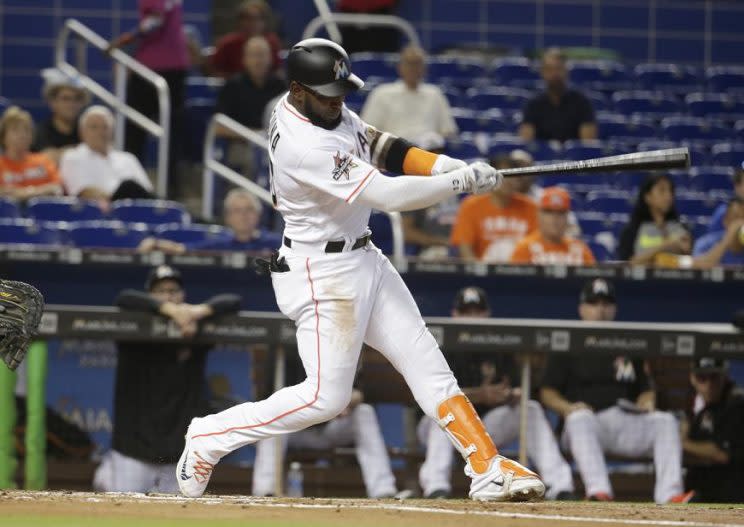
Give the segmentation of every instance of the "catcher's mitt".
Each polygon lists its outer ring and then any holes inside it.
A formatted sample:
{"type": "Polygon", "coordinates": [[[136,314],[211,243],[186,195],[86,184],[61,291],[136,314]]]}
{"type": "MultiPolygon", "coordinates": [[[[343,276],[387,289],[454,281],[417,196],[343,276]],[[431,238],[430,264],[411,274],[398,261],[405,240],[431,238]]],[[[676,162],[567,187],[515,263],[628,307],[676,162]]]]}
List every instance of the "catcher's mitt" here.
{"type": "Polygon", "coordinates": [[[21,282],[0,279],[0,356],[10,369],[14,370],[19,366],[26,354],[29,342],[37,333],[44,305],[43,297],[39,291],[31,285],[21,282]]]}

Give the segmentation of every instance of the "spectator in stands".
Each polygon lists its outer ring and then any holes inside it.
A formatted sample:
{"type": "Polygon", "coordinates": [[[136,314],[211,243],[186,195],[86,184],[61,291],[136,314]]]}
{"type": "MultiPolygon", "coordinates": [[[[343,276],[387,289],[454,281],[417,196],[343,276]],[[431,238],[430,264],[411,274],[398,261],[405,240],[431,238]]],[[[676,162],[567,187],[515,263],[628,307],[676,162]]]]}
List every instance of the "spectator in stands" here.
{"type": "MultiPolygon", "coordinates": [[[[656,476],[654,498],[657,503],[690,501],[691,493],[684,494],[682,483],[682,451],[677,422],[673,415],[655,410],[655,393],[651,388],[642,361],[621,356],[613,357],[599,352],[594,354],[550,356],[540,390],[541,402],[549,409],[559,414],[562,419],[561,444],[572,454],[590,500],[611,501],[613,494],[604,457],[605,453],[626,456],[653,456],[656,476]]],[[[579,313],[582,320],[590,322],[611,321],[615,319],[617,307],[614,286],[604,279],[592,279],[585,284],[580,295],[579,313]]]]}
{"type": "Polygon", "coordinates": [[[668,253],[690,255],[692,242],[688,229],[680,221],[674,202],[674,184],[667,174],[655,174],[648,177],[642,184],[629,222],[621,234],[617,252],[620,260],[628,260],[633,264],[654,264],[664,259],[663,255],[668,253]]]}
{"type": "Polygon", "coordinates": [[[525,263],[543,265],[557,264],[576,265],[591,265],[595,263],[595,259],[590,249],[583,241],[568,236],[571,199],[567,191],[560,187],[549,187],[544,189],[540,198],[540,210],[538,218],[538,230],[522,239],[515,247],[510,259],[511,263],[525,263]]]}
{"type": "Polygon", "coordinates": [[[271,69],[275,71],[279,64],[279,52],[281,45],[279,37],[270,29],[272,17],[271,7],[263,0],[247,0],[240,4],[236,12],[237,30],[224,36],[217,41],[214,54],[208,64],[208,69],[212,75],[227,78],[242,72],[244,68],[244,46],[247,40],[256,36],[264,36],[271,49],[271,69]]]}
{"type": "Polygon", "coordinates": [[[32,148],[34,152],[42,152],[57,164],[59,163],[62,153],[70,147],[75,146],[80,142],[78,130],[78,118],[82,109],[89,102],[90,98],[88,93],[77,78],[68,75],[55,68],[48,68],[41,71],[45,81],[43,95],[51,112],[50,117],[36,128],[36,134],[32,148]]]}
{"type": "Polygon", "coordinates": [[[259,222],[263,208],[257,197],[245,189],[236,188],[229,191],[223,203],[224,217],[224,222],[226,226],[233,230],[234,238],[228,242],[209,242],[197,248],[211,250],[238,251],[269,252],[278,248],[281,244],[281,237],[275,233],[262,231],[258,227],[259,222]]]}
{"type": "Polygon", "coordinates": [[[3,114],[0,124],[0,145],[3,151],[0,157],[0,195],[23,200],[38,196],[51,195],[57,195],[63,193],[60,178],[54,162],[43,153],[32,153],[30,149],[33,137],[33,122],[30,114],[16,106],[11,106],[3,114]]]}
{"type": "MultiPolygon", "coordinates": [[[[728,204],[722,203],[714,211],[708,226],[708,232],[711,233],[724,230],[723,220],[728,208],[728,204]]],[[[744,200],[744,167],[740,167],[734,172],[733,183],[734,196],[744,200]]]]}
{"type": "Polygon", "coordinates": [[[210,346],[188,341],[197,333],[200,322],[210,317],[239,311],[241,300],[239,296],[231,294],[218,295],[201,304],[186,303],[183,280],[178,270],[166,265],[161,265],[151,270],[145,284],[146,292],[125,289],[118,296],[116,305],[123,309],[162,315],[174,322],[187,341],[174,343],[155,343],[148,341],[118,343],[118,360],[114,393],[114,417],[111,449],[94,476],[94,488],[101,491],[177,493],[176,465],[183,443],[182,429],[194,417],[208,413],[207,386],[205,373],[206,359],[210,346]]]}
{"type": "MultiPolygon", "coordinates": [[[[367,494],[371,498],[407,497],[411,493],[407,491],[399,495],[383,435],[374,407],[364,401],[363,391],[357,377],[349,405],[339,416],[327,422],[282,437],[283,448],[296,449],[325,450],[341,447],[353,446],[360,467],[367,494]]],[[[275,462],[277,443],[275,437],[256,443],[256,457],[254,465],[252,495],[257,496],[273,495],[277,476],[275,462]]],[[[304,381],[305,373],[299,362],[298,358],[288,364],[288,375],[289,385],[304,381]]]]}
{"type": "Polygon", "coordinates": [[[555,140],[564,141],[572,139],[590,140],[598,138],[597,127],[593,108],[589,99],[580,92],[568,86],[568,72],[566,66],[566,57],[559,48],[550,48],[543,54],[541,71],[545,87],[545,91],[528,101],[523,111],[523,117],[518,133],[525,141],[540,140],[555,140]]]}
{"type": "Polygon", "coordinates": [[[398,72],[401,79],[395,82],[379,85],[369,94],[361,113],[362,119],[369,124],[380,129],[414,142],[424,134],[435,132],[445,139],[457,135],[458,129],[451,112],[449,103],[439,87],[423,82],[426,71],[426,54],[420,47],[408,46],[401,51],[398,72]]]}
{"type": "Polygon", "coordinates": [[[720,358],[708,357],[698,357],[693,362],[690,380],[695,391],[695,395],[690,422],[683,422],[681,428],[682,446],[685,454],[695,459],[687,466],[686,487],[695,491],[694,502],[718,502],[741,503],[744,499],[744,393],[728,375],[728,362],[720,358]]]}
{"type": "MultiPolygon", "coordinates": [[[[226,114],[247,128],[259,131],[263,128],[263,119],[267,104],[276,97],[286,92],[287,87],[284,81],[271,71],[271,50],[265,36],[253,36],[244,43],[243,60],[244,71],[228,80],[218,94],[215,112],[226,114]]],[[[253,174],[253,146],[229,129],[218,126],[217,135],[237,140],[230,143],[226,158],[228,163],[240,167],[241,174],[253,174]]]]}
{"type": "Polygon", "coordinates": [[[153,186],[142,166],[135,156],[130,153],[116,150],[112,147],[114,119],[110,109],[100,105],[94,105],[85,110],[80,118],[80,130],[82,141],[80,145],[65,152],[61,158],[60,169],[63,182],[68,194],[98,201],[104,210],[108,210],[110,201],[125,198],[152,198],[153,186]]]}
{"type": "MultiPolygon", "coordinates": [[[[181,157],[182,129],[185,93],[185,81],[190,65],[190,54],[183,23],[183,6],[181,1],[159,0],[138,0],[139,21],[135,30],[124,33],[110,42],[107,52],[137,41],[137,48],[134,54],[134,58],[163,77],[168,84],[170,99],[169,148],[169,194],[180,191],[177,164],[181,157]]],[[[152,119],[158,119],[158,98],[154,87],[141,76],[134,74],[129,74],[127,84],[127,104],[152,119]]],[[[125,150],[134,154],[139,160],[143,160],[147,132],[131,121],[127,119],[125,130],[125,150]]]]}
{"type": "MultiPolygon", "coordinates": [[[[514,442],[519,435],[521,389],[519,385],[520,375],[512,355],[499,353],[485,356],[455,357],[451,363],[465,394],[475,406],[495,444],[501,446],[514,442]]],[[[528,404],[527,439],[527,453],[546,485],[546,498],[551,499],[572,499],[574,490],[571,468],[562,456],[553,432],[541,406],[538,402],[530,400],[528,404]]],[[[451,489],[450,481],[454,449],[446,435],[433,420],[425,416],[419,423],[417,432],[420,440],[426,447],[426,457],[418,475],[425,498],[449,497],[451,489]]],[[[466,287],[457,293],[452,314],[452,318],[487,318],[491,315],[486,292],[478,287],[466,287]]]]}
{"type": "MultiPolygon", "coordinates": [[[[476,196],[470,196],[464,199],[457,214],[450,239],[451,245],[459,249],[460,258],[471,261],[478,260],[490,262],[508,262],[518,241],[537,229],[537,207],[531,199],[516,192],[517,184],[514,178],[506,178],[502,185],[489,194],[476,196]]],[[[491,160],[491,165],[498,169],[505,169],[515,166],[508,156],[499,156],[491,160]]]]}
{"type": "Polygon", "coordinates": [[[721,230],[704,235],[695,242],[693,250],[693,265],[697,268],[707,268],[719,265],[744,265],[744,198],[735,197],[731,199],[726,207],[726,212],[723,218],[721,230]]]}

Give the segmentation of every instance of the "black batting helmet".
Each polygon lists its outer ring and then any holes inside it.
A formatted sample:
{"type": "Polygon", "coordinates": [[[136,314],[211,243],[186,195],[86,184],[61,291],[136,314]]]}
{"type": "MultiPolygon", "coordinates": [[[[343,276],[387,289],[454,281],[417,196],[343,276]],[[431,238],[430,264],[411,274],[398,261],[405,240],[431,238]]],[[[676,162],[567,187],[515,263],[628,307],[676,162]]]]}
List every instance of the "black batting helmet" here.
{"type": "Polygon", "coordinates": [[[362,80],[351,72],[351,64],[347,53],[341,46],[329,40],[320,38],[309,38],[301,41],[294,45],[289,53],[287,60],[287,74],[289,82],[294,81],[326,97],[337,97],[360,88],[365,84],[362,80]]]}

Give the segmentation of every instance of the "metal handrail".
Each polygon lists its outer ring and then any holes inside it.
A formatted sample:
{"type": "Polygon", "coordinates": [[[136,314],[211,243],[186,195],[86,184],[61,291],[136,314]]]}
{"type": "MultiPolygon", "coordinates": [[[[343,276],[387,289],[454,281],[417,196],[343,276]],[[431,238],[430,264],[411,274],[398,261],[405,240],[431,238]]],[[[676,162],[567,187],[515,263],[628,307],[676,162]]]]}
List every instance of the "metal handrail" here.
{"type": "Polygon", "coordinates": [[[360,24],[372,26],[386,26],[395,28],[407,36],[410,43],[420,47],[421,43],[418,35],[414,27],[406,20],[397,16],[391,15],[380,15],[357,13],[329,13],[324,16],[319,16],[311,20],[306,27],[303,33],[303,39],[310,38],[316,35],[319,29],[323,28],[329,20],[341,25],[355,25],[360,24]]]}
{"type": "MultiPolygon", "coordinates": [[[[249,191],[265,202],[273,206],[270,192],[247,178],[215,158],[216,148],[215,140],[218,124],[238,135],[247,141],[268,151],[268,139],[261,134],[244,126],[227,115],[220,113],[215,113],[211,118],[208,125],[204,145],[204,162],[202,204],[202,216],[206,219],[214,219],[214,182],[215,174],[219,175],[234,184],[249,191]]],[[[401,213],[395,212],[380,211],[386,213],[390,221],[393,239],[393,253],[391,257],[392,263],[401,271],[407,270],[407,261],[405,257],[405,245],[401,213]]]]}
{"type": "Polygon", "coordinates": [[[123,144],[123,118],[126,117],[158,139],[158,152],[156,189],[159,196],[166,197],[168,180],[169,126],[171,110],[169,88],[164,78],[119,49],[114,49],[108,54],[115,63],[115,93],[111,92],[85,74],[84,57],[78,47],[77,66],[71,64],[67,61],[66,54],[70,35],[73,34],[103,52],[108,49],[108,41],[75,19],[67,19],[64,24],[57,39],[55,53],[56,67],[65,74],[78,78],[84,87],[115,110],[117,121],[115,129],[115,142],[119,149],[123,144]],[[159,122],[154,121],[126,104],[126,73],[127,69],[143,78],[156,88],[159,106],[159,122]]]}

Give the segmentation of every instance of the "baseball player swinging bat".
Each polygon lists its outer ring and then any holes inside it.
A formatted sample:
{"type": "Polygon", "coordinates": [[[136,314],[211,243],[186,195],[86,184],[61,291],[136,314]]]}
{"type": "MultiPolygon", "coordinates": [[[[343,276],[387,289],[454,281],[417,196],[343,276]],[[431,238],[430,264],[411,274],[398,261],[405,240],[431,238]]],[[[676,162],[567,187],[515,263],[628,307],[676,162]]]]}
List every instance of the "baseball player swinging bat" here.
{"type": "Polygon", "coordinates": [[[540,176],[547,175],[554,173],[569,174],[577,174],[597,172],[670,169],[685,168],[690,167],[690,156],[688,148],[683,147],[603,157],[591,159],[551,164],[501,170],[502,177],[540,176]]]}

